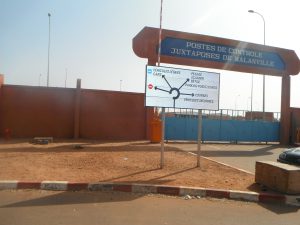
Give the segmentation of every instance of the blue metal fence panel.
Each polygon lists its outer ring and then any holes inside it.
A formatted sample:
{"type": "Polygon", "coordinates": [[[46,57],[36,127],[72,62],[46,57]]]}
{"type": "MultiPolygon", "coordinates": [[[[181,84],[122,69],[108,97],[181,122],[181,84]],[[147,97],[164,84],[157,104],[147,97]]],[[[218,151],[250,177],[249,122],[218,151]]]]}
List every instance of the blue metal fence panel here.
{"type": "MultiPolygon", "coordinates": [[[[186,119],[184,118],[166,117],[165,120],[165,139],[168,140],[187,140],[185,133],[186,129],[186,119]]],[[[193,140],[192,138],[191,140],[193,140]]]]}
{"type": "MultiPolygon", "coordinates": [[[[203,119],[202,122],[202,140],[220,140],[221,138],[221,125],[220,120],[213,120],[203,119]]],[[[194,123],[198,124],[198,119],[194,119],[194,123]]],[[[197,134],[198,134],[198,129],[197,132],[196,130],[197,134]]],[[[197,140],[196,138],[195,140],[197,140]]]]}
{"type": "MultiPolygon", "coordinates": [[[[221,120],[205,119],[205,117],[202,121],[202,141],[233,141],[256,142],[279,142],[279,130],[280,122],[254,121],[230,120],[221,120]]],[[[165,135],[165,140],[197,140],[198,134],[198,119],[194,118],[168,117],[166,118],[165,135]]]]}

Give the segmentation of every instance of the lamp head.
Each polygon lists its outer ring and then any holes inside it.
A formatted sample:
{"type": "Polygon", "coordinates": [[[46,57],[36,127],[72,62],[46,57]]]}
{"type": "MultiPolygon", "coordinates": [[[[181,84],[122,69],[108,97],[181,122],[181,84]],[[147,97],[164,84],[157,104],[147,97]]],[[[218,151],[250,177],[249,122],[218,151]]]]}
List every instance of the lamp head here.
{"type": "Polygon", "coordinates": [[[48,14],[49,18],[51,15],[49,12],[48,14]]]}
{"type": "Polygon", "coordinates": [[[248,10],[249,13],[254,13],[256,11],[252,10],[248,10]]]}

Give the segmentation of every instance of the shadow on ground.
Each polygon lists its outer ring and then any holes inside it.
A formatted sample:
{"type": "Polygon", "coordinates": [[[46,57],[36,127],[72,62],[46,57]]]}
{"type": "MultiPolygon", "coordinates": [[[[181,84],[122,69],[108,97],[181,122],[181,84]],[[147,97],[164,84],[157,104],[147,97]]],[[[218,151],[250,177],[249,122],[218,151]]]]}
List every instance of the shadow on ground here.
{"type": "MultiPolygon", "coordinates": [[[[126,181],[123,180],[120,182],[125,183],[131,183],[148,184],[152,184],[159,185],[171,182],[172,181],[174,181],[174,179],[164,179],[175,175],[176,175],[184,173],[195,169],[200,169],[197,167],[191,167],[193,168],[189,168],[171,173],[151,179],[147,180],[132,180],[126,181]]],[[[110,182],[117,181],[120,179],[131,177],[139,174],[143,174],[149,172],[160,171],[161,169],[159,168],[155,168],[157,169],[152,169],[138,172],[130,174],[124,175],[126,176],[121,176],[103,180],[100,180],[100,182],[110,182]]]]}
{"type": "Polygon", "coordinates": [[[54,205],[64,205],[81,204],[98,203],[119,202],[128,201],[132,201],[141,197],[145,195],[137,194],[126,193],[112,192],[92,192],[81,191],[77,192],[67,192],[51,193],[50,195],[45,192],[47,196],[13,203],[0,206],[0,208],[28,207],[34,207],[54,205]]]}
{"type": "Polygon", "coordinates": [[[300,207],[295,206],[285,205],[266,203],[258,203],[260,206],[279,215],[284,214],[292,213],[297,212],[299,211],[300,207]]]}
{"type": "MultiPolygon", "coordinates": [[[[0,152],[6,153],[21,152],[19,153],[34,152],[43,152],[41,153],[50,152],[112,152],[110,151],[119,152],[132,152],[145,151],[145,147],[148,152],[160,152],[160,147],[156,144],[150,144],[149,142],[145,142],[140,144],[135,143],[135,144],[130,143],[126,142],[124,143],[119,143],[71,143],[73,144],[68,143],[64,143],[57,145],[50,144],[46,145],[27,144],[26,146],[18,147],[7,147],[3,146],[0,148],[0,152]]],[[[173,147],[165,147],[165,151],[180,151],[180,149],[173,147]]]]}
{"type": "MultiPolygon", "coordinates": [[[[277,145],[272,145],[270,146],[253,150],[249,151],[250,150],[227,150],[229,149],[223,150],[201,150],[201,154],[204,156],[209,157],[252,157],[268,155],[273,155],[273,153],[269,151],[271,151],[280,147],[277,145]]],[[[192,152],[196,154],[197,154],[197,151],[190,151],[192,152]]]]}

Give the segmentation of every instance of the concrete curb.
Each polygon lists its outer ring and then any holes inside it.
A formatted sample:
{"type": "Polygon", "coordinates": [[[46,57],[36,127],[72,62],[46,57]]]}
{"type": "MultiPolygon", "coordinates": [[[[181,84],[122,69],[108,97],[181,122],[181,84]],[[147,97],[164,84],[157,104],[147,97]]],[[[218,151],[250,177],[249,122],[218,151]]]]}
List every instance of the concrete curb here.
{"type": "Polygon", "coordinates": [[[198,188],[192,187],[156,185],[146,184],[113,183],[82,183],[63,181],[51,181],[33,182],[10,180],[0,181],[0,190],[34,189],[58,191],[78,191],[82,190],[95,191],[113,191],[144,194],[159,194],[177,196],[184,196],[188,195],[191,196],[237,200],[264,203],[276,203],[296,206],[300,206],[300,196],[278,194],[250,192],[229,190],[216,189],[198,188]]]}

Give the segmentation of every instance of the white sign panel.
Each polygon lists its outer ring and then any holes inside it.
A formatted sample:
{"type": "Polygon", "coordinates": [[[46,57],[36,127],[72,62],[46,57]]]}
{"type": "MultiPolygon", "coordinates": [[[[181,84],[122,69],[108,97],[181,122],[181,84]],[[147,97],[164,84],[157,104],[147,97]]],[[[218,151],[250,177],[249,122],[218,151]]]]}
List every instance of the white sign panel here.
{"type": "Polygon", "coordinates": [[[168,107],[192,109],[196,109],[219,110],[219,94],[220,74],[218,73],[182,69],[165,67],[147,66],[146,69],[146,106],[161,107],[168,107]]]}

